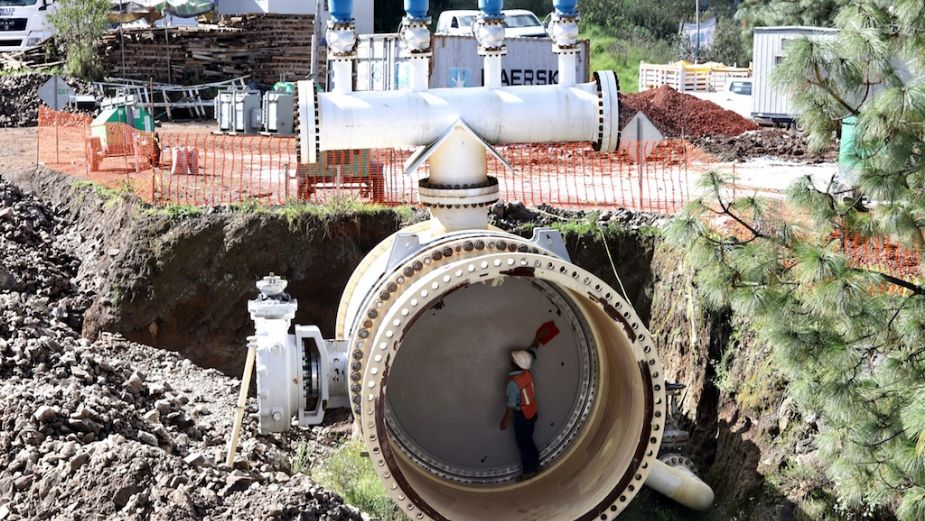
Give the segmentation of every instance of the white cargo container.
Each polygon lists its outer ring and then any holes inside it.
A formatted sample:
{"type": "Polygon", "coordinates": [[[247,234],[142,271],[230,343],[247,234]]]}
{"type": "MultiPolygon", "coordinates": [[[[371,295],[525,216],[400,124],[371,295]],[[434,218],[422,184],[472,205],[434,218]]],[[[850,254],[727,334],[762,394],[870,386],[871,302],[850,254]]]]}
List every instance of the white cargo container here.
{"type": "Polygon", "coordinates": [[[781,124],[792,124],[795,118],[789,98],[782,90],[774,85],[772,78],[776,68],[786,55],[788,42],[806,37],[813,38],[832,38],[837,35],[838,29],[812,27],[783,26],[779,27],[759,27],[754,29],[752,114],[753,119],[764,123],[781,124]]]}
{"type": "MultiPolygon", "coordinates": [[[[408,61],[400,56],[398,34],[368,34],[359,36],[355,90],[395,90],[408,86],[408,61]]],[[[474,37],[466,36],[434,35],[430,88],[482,86],[483,58],[477,53],[478,45],[474,37]]],[[[543,85],[558,83],[558,58],[552,51],[552,42],[547,38],[506,38],[507,54],[502,60],[502,85],[543,85]]],[[[588,54],[588,40],[579,42],[580,50],[576,65],[576,78],[578,82],[587,82],[589,77],[588,54]]]]}

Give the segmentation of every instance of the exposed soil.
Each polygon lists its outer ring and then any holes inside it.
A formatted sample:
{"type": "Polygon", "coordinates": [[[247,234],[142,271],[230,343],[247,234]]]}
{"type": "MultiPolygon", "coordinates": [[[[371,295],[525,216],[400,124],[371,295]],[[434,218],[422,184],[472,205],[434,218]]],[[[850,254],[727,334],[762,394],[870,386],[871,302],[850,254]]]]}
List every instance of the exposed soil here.
{"type": "Polygon", "coordinates": [[[643,112],[666,137],[735,136],[747,131],[759,129],[757,124],[731,111],[726,110],[714,103],[679,92],[667,85],[634,94],[620,93],[620,122],[628,122],[638,112],[643,112]]]}
{"type": "Polygon", "coordinates": [[[739,135],[731,137],[723,136],[702,136],[692,140],[693,144],[702,150],[714,155],[719,160],[725,162],[767,157],[785,159],[814,164],[837,161],[838,155],[838,144],[836,140],[829,149],[821,152],[813,152],[809,148],[806,140],[801,134],[786,130],[769,128],[745,132],[739,135]]]}

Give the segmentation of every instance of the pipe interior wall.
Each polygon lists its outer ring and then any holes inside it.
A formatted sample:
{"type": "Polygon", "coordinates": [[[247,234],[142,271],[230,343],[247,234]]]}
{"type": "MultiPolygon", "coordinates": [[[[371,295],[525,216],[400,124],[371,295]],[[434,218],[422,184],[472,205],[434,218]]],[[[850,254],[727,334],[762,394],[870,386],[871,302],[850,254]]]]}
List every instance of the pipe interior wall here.
{"type": "Polygon", "coordinates": [[[499,89],[476,88],[456,89],[434,89],[422,92],[400,91],[372,91],[349,93],[325,93],[319,95],[320,129],[320,148],[324,150],[426,146],[440,138],[460,118],[486,141],[496,144],[593,141],[598,135],[598,98],[594,82],[563,88],[557,85],[508,87],[499,89]]]}

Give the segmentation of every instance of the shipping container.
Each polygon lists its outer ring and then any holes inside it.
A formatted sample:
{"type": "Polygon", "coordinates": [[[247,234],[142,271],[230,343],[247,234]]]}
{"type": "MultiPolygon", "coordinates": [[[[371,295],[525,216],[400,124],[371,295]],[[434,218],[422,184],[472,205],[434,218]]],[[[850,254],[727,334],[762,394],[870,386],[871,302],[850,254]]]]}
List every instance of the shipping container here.
{"type": "MultiPolygon", "coordinates": [[[[355,90],[395,90],[408,86],[408,62],[400,54],[399,38],[397,34],[373,34],[359,36],[355,86],[355,90]]],[[[442,35],[434,35],[430,83],[430,88],[463,87],[481,86],[483,82],[483,58],[478,55],[478,45],[474,37],[442,35]]],[[[507,38],[505,42],[508,54],[502,58],[502,85],[539,85],[558,83],[558,57],[552,51],[552,41],[546,38],[507,38]]],[[[579,56],[576,62],[576,77],[579,82],[587,82],[589,77],[588,54],[588,40],[579,42],[579,56]]]]}
{"type": "Polygon", "coordinates": [[[783,90],[774,85],[772,78],[777,65],[786,57],[788,42],[806,37],[813,38],[832,38],[837,35],[838,29],[811,27],[781,26],[783,27],[759,27],[754,29],[753,63],[752,61],[753,76],[752,117],[758,121],[775,124],[792,124],[795,118],[789,98],[783,90]]]}

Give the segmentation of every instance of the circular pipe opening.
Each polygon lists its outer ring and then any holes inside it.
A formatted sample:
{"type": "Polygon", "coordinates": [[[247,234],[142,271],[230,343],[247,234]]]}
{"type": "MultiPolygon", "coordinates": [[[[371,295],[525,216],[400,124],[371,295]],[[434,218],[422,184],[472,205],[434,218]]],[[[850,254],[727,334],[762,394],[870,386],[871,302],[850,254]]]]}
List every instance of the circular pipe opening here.
{"type": "Polygon", "coordinates": [[[483,520],[605,519],[617,516],[641,488],[660,443],[664,404],[663,386],[650,338],[630,307],[600,280],[570,263],[537,254],[495,254],[448,263],[425,275],[389,300],[375,303],[384,313],[370,345],[370,358],[357,396],[362,404],[361,426],[374,463],[391,496],[412,519],[483,520]],[[538,478],[518,483],[510,481],[520,468],[513,432],[501,432],[497,426],[504,411],[504,391],[509,351],[531,341],[537,326],[554,316],[561,333],[553,342],[539,349],[536,372],[539,423],[534,438],[542,452],[544,468],[538,478]]]}

